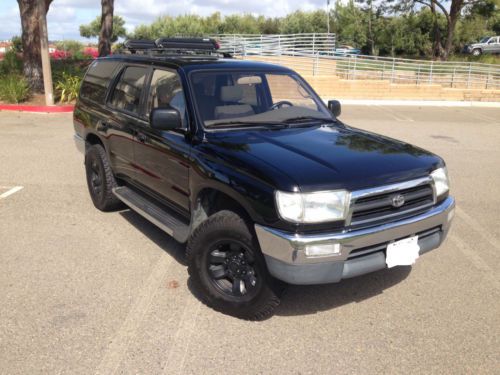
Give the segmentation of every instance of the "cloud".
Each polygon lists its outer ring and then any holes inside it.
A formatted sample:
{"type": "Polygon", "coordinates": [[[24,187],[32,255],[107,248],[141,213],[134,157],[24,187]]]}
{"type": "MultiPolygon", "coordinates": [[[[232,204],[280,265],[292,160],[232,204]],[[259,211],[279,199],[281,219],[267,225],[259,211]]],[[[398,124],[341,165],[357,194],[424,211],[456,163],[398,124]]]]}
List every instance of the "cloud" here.
{"type": "MultiPolygon", "coordinates": [[[[255,1],[221,0],[195,0],[173,1],[143,0],[115,0],[115,14],[124,17],[127,28],[131,30],[138,25],[150,23],[161,15],[197,14],[205,16],[217,11],[225,15],[235,13],[249,13],[275,17],[284,15],[295,10],[311,10],[326,7],[326,0],[265,0],[255,1]]],[[[100,2],[95,0],[55,0],[51,5],[48,15],[49,38],[53,40],[64,39],[81,39],[79,35],[79,25],[88,23],[100,14],[100,2]]],[[[0,9],[0,40],[9,39],[14,35],[19,35],[21,31],[18,6],[16,0],[1,0],[0,9]]]]}

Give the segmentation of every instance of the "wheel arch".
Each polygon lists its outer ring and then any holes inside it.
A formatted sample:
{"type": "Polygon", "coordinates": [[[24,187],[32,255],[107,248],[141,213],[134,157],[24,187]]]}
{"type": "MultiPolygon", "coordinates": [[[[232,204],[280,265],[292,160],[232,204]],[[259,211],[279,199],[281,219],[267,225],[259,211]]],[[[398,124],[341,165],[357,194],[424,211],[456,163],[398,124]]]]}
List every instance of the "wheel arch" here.
{"type": "Polygon", "coordinates": [[[85,138],[85,141],[88,148],[88,145],[93,145],[100,144],[105,150],[106,148],[104,144],[104,143],[99,136],[94,133],[88,133],[85,138]]]}
{"type": "Polygon", "coordinates": [[[193,201],[192,217],[191,224],[191,231],[193,231],[196,227],[213,214],[225,210],[233,211],[242,217],[246,222],[250,224],[254,221],[252,217],[251,209],[241,202],[242,200],[215,187],[204,187],[197,192],[193,201]]]}

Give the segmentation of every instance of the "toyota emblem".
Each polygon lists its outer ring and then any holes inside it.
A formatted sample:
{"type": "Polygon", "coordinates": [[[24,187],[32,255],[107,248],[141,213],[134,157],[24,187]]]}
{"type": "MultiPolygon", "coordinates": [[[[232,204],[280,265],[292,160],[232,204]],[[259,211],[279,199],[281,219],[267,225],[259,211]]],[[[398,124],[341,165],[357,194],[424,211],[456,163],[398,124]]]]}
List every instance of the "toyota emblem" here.
{"type": "Polygon", "coordinates": [[[404,205],[405,203],[405,199],[403,195],[399,194],[392,197],[392,206],[396,208],[398,208],[404,205]]]}

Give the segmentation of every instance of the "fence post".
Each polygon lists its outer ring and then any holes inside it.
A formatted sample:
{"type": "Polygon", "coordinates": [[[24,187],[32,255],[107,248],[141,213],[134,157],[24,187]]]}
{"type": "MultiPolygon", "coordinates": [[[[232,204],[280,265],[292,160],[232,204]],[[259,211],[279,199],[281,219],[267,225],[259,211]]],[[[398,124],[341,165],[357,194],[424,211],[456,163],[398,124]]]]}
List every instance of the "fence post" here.
{"type": "Polygon", "coordinates": [[[357,57],[355,54],[354,59],[354,64],[353,75],[353,79],[356,80],[356,73],[357,61],[357,57]]]}
{"type": "Polygon", "coordinates": [[[382,75],[381,79],[384,80],[385,76],[386,63],[384,60],[383,64],[382,75]]]}
{"type": "Polygon", "coordinates": [[[233,34],[233,56],[236,55],[236,34],[233,34]]]}
{"type": "Polygon", "coordinates": [[[420,83],[420,78],[421,66],[419,63],[418,68],[417,75],[416,84],[419,85],[420,83]]]}
{"type": "Polygon", "coordinates": [[[313,33],[313,37],[312,48],[313,54],[315,54],[315,41],[316,33],[313,33]]]}
{"type": "Polygon", "coordinates": [[[472,62],[471,64],[470,62],[469,67],[467,82],[467,88],[470,88],[471,71],[472,69],[472,62]]]}
{"type": "Polygon", "coordinates": [[[456,71],[456,67],[454,67],[452,77],[451,84],[451,88],[453,88],[454,84],[456,71]]]}
{"type": "Polygon", "coordinates": [[[392,64],[391,79],[391,85],[394,81],[395,69],[395,58],[391,58],[393,59],[392,64]]]}
{"type": "Polygon", "coordinates": [[[432,84],[433,79],[432,81],[433,76],[432,78],[433,72],[433,62],[435,61],[431,61],[430,71],[429,78],[429,83],[432,84]]]}

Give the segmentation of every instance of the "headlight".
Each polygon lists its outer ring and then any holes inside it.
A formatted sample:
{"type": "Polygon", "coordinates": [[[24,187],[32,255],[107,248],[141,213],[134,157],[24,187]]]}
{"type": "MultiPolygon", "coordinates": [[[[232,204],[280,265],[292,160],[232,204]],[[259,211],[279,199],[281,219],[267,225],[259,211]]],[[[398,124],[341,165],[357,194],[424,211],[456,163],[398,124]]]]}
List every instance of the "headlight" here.
{"type": "Polygon", "coordinates": [[[345,219],[347,214],[349,202],[349,193],[343,189],[336,191],[330,191],[310,193],[291,193],[278,191],[276,194],[277,205],[280,216],[285,220],[298,223],[318,223],[345,219]]]}
{"type": "Polygon", "coordinates": [[[434,181],[435,188],[436,192],[436,196],[439,197],[448,192],[449,190],[449,183],[447,171],[446,167],[442,167],[444,168],[439,168],[432,172],[431,176],[434,181]]]}

